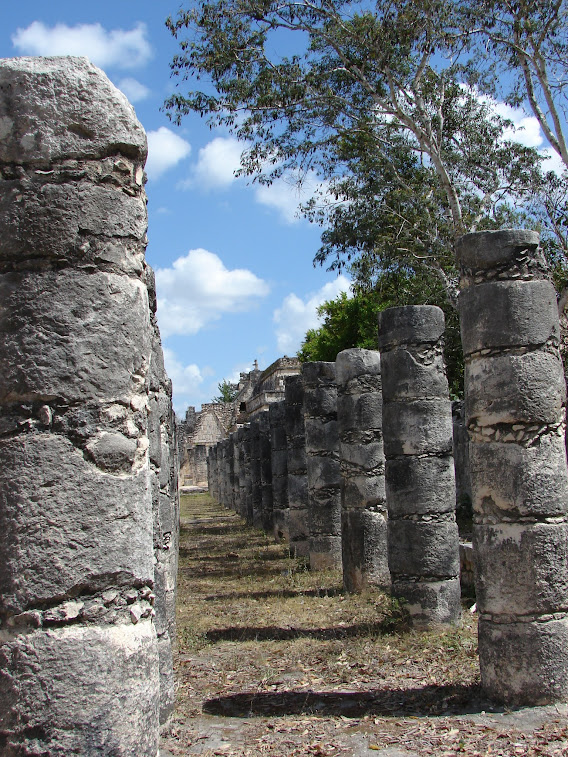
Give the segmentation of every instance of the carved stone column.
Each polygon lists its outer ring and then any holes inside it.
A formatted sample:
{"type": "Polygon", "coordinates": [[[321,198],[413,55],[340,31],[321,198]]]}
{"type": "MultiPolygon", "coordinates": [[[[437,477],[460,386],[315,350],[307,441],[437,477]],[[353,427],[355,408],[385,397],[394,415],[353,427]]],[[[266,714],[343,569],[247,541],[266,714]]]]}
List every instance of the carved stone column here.
{"type": "Polygon", "coordinates": [[[482,683],[489,696],[508,703],[535,705],[568,697],[568,478],[564,440],[565,382],[559,352],[559,326],[556,296],[536,232],[515,230],[469,234],[458,240],[456,251],[461,273],[460,315],[465,362],[466,417],[470,439],[470,460],[474,515],[473,537],[479,619],[479,649],[482,683]]]}
{"type": "Polygon", "coordinates": [[[336,358],[337,388],[338,392],[337,409],[342,480],[341,489],[342,515],[342,558],[344,588],[350,592],[360,592],[368,585],[390,585],[387,549],[387,511],[385,489],[385,464],[382,431],[382,402],[380,357],[379,352],[356,348],[341,351],[336,358]]]}
{"type": "Polygon", "coordinates": [[[456,623],[460,617],[459,542],[455,514],[455,490],[451,407],[442,354],[442,341],[445,325],[443,312],[435,306],[408,306],[388,309],[379,314],[379,346],[381,357],[383,400],[383,427],[386,464],[386,489],[388,512],[388,551],[393,593],[405,600],[412,624],[419,627],[437,623],[456,623]]]}

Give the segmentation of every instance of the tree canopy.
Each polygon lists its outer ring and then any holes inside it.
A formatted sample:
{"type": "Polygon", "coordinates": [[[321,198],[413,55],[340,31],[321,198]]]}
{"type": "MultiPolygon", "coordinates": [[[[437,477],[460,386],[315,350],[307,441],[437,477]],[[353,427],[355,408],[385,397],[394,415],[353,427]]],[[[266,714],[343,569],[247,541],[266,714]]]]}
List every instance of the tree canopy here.
{"type": "MultiPolygon", "coordinates": [[[[322,244],[314,260],[333,269],[347,268],[354,282],[355,298],[324,305],[325,322],[347,337],[356,313],[367,312],[361,298],[368,297],[373,306],[432,302],[444,308],[450,328],[458,289],[452,247],[457,236],[472,230],[524,226],[541,230],[559,288],[568,281],[566,260],[568,223],[565,181],[541,166],[543,155],[513,139],[512,124],[496,106],[496,97],[532,110],[555,151],[566,164],[564,83],[567,63],[566,2],[558,0],[385,0],[375,3],[338,0],[207,0],[192,3],[166,22],[181,46],[171,65],[182,86],[165,103],[175,121],[194,111],[209,119],[211,126],[224,126],[243,143],[240,174],[267,184],[286,174],[301,184],[307,177],[320,179],[320,191],[302,207],[307,218],[322,225],[322,244]]],[[[332,334],[309,334],[301,354],[314,354],[332,334]]]]}
{"type": "Polygon", "coordinates": [[[218,384],[219,395],[213,398],[212,402],[219,403],[230,403],[234,401],[238,393],[238,386],[232,383],[225,379],[218,384]]]}

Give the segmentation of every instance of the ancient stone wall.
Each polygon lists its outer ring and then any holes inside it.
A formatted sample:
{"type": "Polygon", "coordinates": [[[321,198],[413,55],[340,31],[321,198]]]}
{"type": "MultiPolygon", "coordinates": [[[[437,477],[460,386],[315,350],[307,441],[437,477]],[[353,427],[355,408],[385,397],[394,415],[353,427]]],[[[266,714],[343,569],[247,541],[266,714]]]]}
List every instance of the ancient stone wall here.
{"type": "Polygon", "coordinates": [[[559,351],[559,327],[556,295],[536,233],[525,230],[469,234],[458,241],[457,256],[461,271],[460,315],[465,363],[466,417],[470,439],[471,473],[474,514],[473,539],[479,619],[479,649],[482,683],[488,695],[509,703],[537,704],[566,699],[568,692],[568,482],[564,436],[565,381],[559,351]]]}
{"type": "Polygon", "coordinates": [[[165,375],[153,311],[154,294],[151,274],[144,261],[147,221],[143,177],[147,138],[126,98],[86,58],[6,59],[0,62],[0,481],[0,751],[3,755],[44,754],[157,755],[160,712],[164,718],[172,706],[171,652],[177,540],[176,459],[169,383],[165,375]]]}

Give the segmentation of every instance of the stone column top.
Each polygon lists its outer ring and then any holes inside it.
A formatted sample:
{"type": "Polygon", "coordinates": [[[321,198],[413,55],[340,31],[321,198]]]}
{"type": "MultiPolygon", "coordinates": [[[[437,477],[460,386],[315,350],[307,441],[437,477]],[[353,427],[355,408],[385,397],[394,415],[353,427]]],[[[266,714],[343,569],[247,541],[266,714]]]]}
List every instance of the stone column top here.
{"type": "Polygon", "coordinates": [[[534,231],[522,229],[511,229],[468,233],[459,238],[455,245],[455,253],[458,264],[464,268],[484,269],[514,263],[521,252],[537,250],[539,243],[539,233],[534,231]]]}
{"type": "Polygon", "coordinates": [[[85,57],[55,56],[51,57],[19,57],[0,60],[0,161],[20,165],[47,165],[61,159],[97,159],[119,153],[143,163],[148,152],[145,132],[126,96],[111,83],[105,74],[85,57]]]}
{"type": "Polygon", "coordinates": [[[381,372],[380,363],[380,355],[378,351],[359,348],[352,348],[341,351],[336,358],[336,377],[338,385],[345,384],[352,379],[362,376],[380,376],[381,372]]]}
{"type": "Polygon", "coordinates": [[[378,313],[378,345],[380,351],[385,351],[404,344],[435,343],[443,336],[445,328],[445,319],[443,311],[438,306],[428,305],[410,305],[390,308],[378,313]]]}

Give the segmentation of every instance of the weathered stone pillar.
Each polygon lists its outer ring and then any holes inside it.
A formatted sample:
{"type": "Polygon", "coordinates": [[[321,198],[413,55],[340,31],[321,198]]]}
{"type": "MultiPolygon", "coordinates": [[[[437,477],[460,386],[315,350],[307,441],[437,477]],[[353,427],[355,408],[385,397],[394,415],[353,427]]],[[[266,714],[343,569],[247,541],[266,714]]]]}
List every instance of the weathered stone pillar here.
{"type": "Polygon", "coordinates": [[[270,433],[272,464],[273,527],[274,538],[281,541],[289,541],[288,479],[287,460],[287,448],[285,422],[285,401],[281,401],[271,405],[269,409],[270,433]]]}
{"type": "Polygon", "coordinates": [[[226,465],[227,486],[225,507],[231,510],[235,511],[235,432],[231,432],[228,436],[226,453],[227,453],[225,465],[226,465]]]}
{"type": "Polygon", "coordinates": [[[303,406],[303,379],[301,375],[286,377],[285,386],[285,425],[287,445],[287,454],[289,522],[288,521],[290,547],[292,554],[297,557],[307,557],[309,552],[308,499],[307,468],[303,406]]]}
{"type": "Polygon", "coordinates": [[[547,266],[535,232],[512,230],[469,234],[457,241],[456,252],[461,271],[460,315],[465,363],[466,415],[470,437],[470,459],[474,514],[473,540],[476,565],[476,587],[479,616],[479,649],[482,683],[488,695],[508,703],[534,705],[568,698],[568,478],[564,440],[565,383],[559,352],[559,325],[555,290],[548,277],[547,266]]]}
{"type": "Polygon", "coordinates": [[[244,503],[241,497],[243,492],[242,479],[244,476],[244,470],[241,469],[242,463],[241,454],[242,450],[241,446],[242,442],[242,428],[238,428],[233,434],[233,441],[234,447],[233,458],[233,494],[234,510],[242,517],[244,517],[244,503]]]}
{"type": "Polygon", "coordinates": [[[341,568],[341,477],[339,459],[339,444],[337,422],[337,389],[335,381],[335,364],[330,362],[311,362],[303,364],[302,371],[304,382],[304,404],[308,491],[309,497],[309,551],[310,567],[314,569],[341,568]]]}
{"type": "Polygon", "coordinates": [[[148,417],[153,334],[145,275],[146,209],[142,179],[147,139],[126,98],[86,58],[6,59],[0,62],[0,753],[4,755],[135,755],[155,757],[158,749],[159,693],[159,657],[153,606],[154,572],[152,488],[149,462],[148,417]]]}
{"type": "Polygon", "coordinates": [[[218,481],[218,489],[219,503],[224,507],[226,507],[226,452],[228,443],[228,439],[223,439],[218,444],[217,451],[218,481]]]}
{"type": "Polygon", "coordinates": [[[465,418],[465,406],[463,401],[452,401],[453,450],[455,473],[456,497],[456,515],[461,528],[460,517],[462,521],[471,521],[471,484],[469,454],[469,438],[465,418]]]}
{"type": "Polygon", "coordinates": [[[246,424],[242,429],[241,454],[242,466],[241,489],[241,496],[243,504],[243,516],[248,524],[252,525],[253,520],[252,501],[251,455],[250,440],[251,440],[250,425],[246,424]]]}
{"type": "Polygon", "coordinates": [[[262,496],[260,448],[260,427],[258,417],[252,419],[250,424],[251,486],[251,497],[252,523],[255,528],[262,529],[262,496]]]}
{"type": "Polygon", "coordinates": [[[153,331],[151,369],[149,375],[149,452],[154,528],[154,564],[155,622],[157,635],[160,666],[160,722],[164,723],[173,710],[175,701],[175,686],[173,668],[173,650],[176,640],[176,597],[179,537],[178,463],[175,418],[172,403],[172,385],[166,374],[160,337],[156,316],[156,295],[153,271],[147,266],[147,276],[151,323],[153,331]]]}
{"type": "Polygon", "coordinates": [[[269,411],[264,411],[258,414],[259,432],[259,451],[261,494],[261,519],[262,529],[267,533],[272,533],[273,529],[273,503],[272,480],[272,462],[270,432],[269,411]]]}
{"type": "Polygon", "coordinates": [[[356,348],[340,352],[336,359],[337,391],[337,416],[340,448],[342,521],[342,559],[344,588],[350,592],[359,592],[369,585],[390,585],[387,548],[387,511],[385,489],[385,463],[382,432],[382,402],[380,356],[378,352],[356,348]]]}
{"type": "Polygon", "coordinates": [[[459,546],[455,514],[455,493],[451,406],[443,361],[442,342],[445,324],[443,312],[435,306],[408,306],[388,309],[379,314],[379,346],[381,353],[383,400],[383,427],[386,462],[386,488],[388,512],[388,550],[393,594],[406,600],[411,622],[418,627],[436,623],[456,623],[460,617],[459,546]]]}

